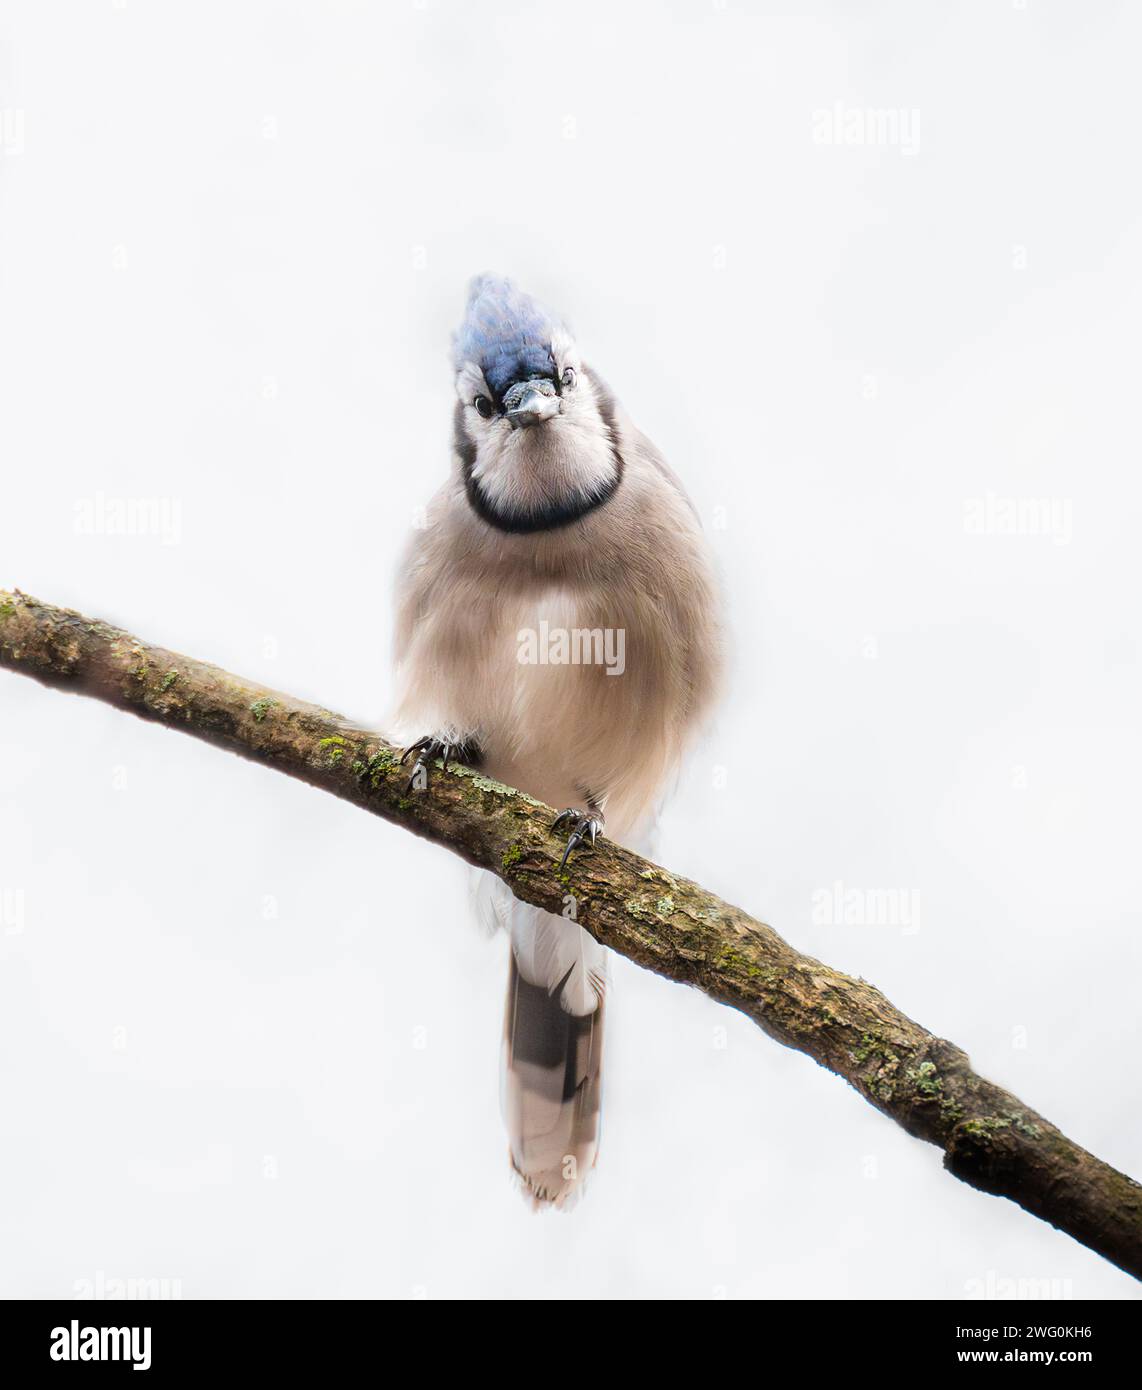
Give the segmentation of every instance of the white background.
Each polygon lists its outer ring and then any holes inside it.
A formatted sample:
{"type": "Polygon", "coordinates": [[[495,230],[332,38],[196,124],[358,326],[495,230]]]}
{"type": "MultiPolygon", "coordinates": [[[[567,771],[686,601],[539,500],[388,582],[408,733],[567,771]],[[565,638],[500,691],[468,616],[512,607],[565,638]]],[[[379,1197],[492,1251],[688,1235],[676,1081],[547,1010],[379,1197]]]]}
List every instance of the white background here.
{"type": "MultiPolygon", "coordinates": [[[[414,513],[447,471],[451,391],[447,342],[473,271],[506,271],[553,304],[694,494],[725,577],[734,642],[730,693],[667,814],[660,858],[770,921],[798,947],[864,978],[1111,1164],[1142,1175],[1138,1070],[1140,666],[1138,10],[1111,3],[780,5],[713,3],[56,4],[4,2],[0,22],[0,580],[374,724],[387,714],[393,568],[414,513]],[[989,495],[1051,501],[1068,523],[1054,535],[973,533],[970,504],[989,495]],[[829,924],[813,896],[899,888],[917,912],[893,925],[829,924]],[[167,535],[82,534],[100,498],[166,506],[167,535]],[[908,113],[871,144],[828,124],[837,110],[908,113]]],[[[465,868],[443,852],[274,773],[99,706],[0,672],[0,1293],[68,1296],[83,1279],[172,1278],[184,1295],[964,1297],[1030,1279],[1072,1296],[1134,1297],[1132,1280],[1012,1205],[974,1193],[840,1081],[701,996],[616,962],[603,1153],[593,1189],[572,1216],[532,1217],[511,1187],[496,1094],[505,950],[469,925],[465,868]]]]}

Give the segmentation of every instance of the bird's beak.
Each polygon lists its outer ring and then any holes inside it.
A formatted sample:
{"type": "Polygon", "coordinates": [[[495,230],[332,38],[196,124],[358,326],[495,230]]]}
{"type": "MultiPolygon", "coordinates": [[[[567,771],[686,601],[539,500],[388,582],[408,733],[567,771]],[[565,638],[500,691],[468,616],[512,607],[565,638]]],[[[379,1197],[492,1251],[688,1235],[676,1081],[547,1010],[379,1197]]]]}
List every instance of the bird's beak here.
{"type": "Polygon", "coordinates": [[[506,414],[512,428],[527,427],[541,423],[560,413],[561,405],[552,383],[545,380],[536,380],[514,385],[505,397],[506,414]]]}

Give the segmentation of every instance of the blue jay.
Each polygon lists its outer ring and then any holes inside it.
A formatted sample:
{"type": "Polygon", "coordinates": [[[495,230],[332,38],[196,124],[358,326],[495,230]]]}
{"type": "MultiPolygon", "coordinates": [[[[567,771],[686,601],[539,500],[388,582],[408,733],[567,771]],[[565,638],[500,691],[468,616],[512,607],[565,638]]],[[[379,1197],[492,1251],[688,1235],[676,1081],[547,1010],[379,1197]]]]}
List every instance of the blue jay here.
{"type": "MultiPolygon", "coordinates": [[[[697,517],[677,479],[650,442],[632,426],[600,376],[585,364],[564,324],[507,279],[485,274],[471,281],[464,320],[453,341],[456,399],[451,477],[432,501],[400,571],[397,623],[397,731],[412,739],[410,787],[423,787],[437,757],[479,766],[487,774],[562,810],[551,829],[568,833],[563,855],[588,853],[603,829],[637,848],[653,826],[657,799],[716,693],[721,662],[719,599],[713,570],[697,517]]],[[[572,896],[562,918],[522,903],[495,876],[484,874],[476,895],[485,920],[510,932],[511,946],[501,1095],[514,1170],[534,1205],[570,1205],[596,1162],[608,953],[576,922],[572,896]]]]}

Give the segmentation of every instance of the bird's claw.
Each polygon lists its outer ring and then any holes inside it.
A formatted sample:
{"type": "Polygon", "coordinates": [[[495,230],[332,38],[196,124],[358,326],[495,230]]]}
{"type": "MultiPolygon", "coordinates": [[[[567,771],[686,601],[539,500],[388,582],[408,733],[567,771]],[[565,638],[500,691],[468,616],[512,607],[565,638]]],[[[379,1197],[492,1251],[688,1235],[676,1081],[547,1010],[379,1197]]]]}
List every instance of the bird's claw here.
{"type": "Polygon", "coordinates": [[[593,847],[602,827],[602,821],[598,815],[572,808],[567,808],[560,812],[550,827],[553,832],[559,830],[565,823],[572,828],[558,868],[562,871],[572,850],[586,844],[593,847]]]}
{"type": "Polygon", "coordinates": [[[416,757],[409,780],[405,788],[406,795],[423,775],[426,784],[428,765],[439,756],[442,760],[443,771],[447,772],[450,758],[454,761],[468,761],[471,750],[467,744],[439,739],[433,736],[427,736],[417,741],[404,750],[399,763],[403,766],[409,757],[415,753],[416,757]]]}

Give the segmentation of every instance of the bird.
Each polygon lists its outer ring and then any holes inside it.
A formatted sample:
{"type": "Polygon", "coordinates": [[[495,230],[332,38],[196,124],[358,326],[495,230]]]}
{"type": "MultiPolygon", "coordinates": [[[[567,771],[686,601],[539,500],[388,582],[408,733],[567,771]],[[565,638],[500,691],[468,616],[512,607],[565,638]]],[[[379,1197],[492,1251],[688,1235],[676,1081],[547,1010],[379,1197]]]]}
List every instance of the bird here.
{"type": "MultiPolygon", "coordinates": [[[[452,347],[455,396],[450,474],[420,516],[398,570],[395,633],[396,730],[408,739],[409,796],[457,762],[561,810],[551,827],[557,843],[566,834],[559,870],[592,851],[602,834],[636,849],[650,844],[661,798],[716,703],[724,662],[721,588],[697,512],[660,452],[633,424],[600,374],[584,360],[564,320],[502,275],[476,275],[452,347]]],[[[501,1100],[514,1176],[534,1208],[572,1208],[580,1198],[598,1157],[602,1095],[603,1036],[609,989],[608,952],[577,922],[577,900],[567,892],[561,916],[519,901],[499,878],[482,869],[474,895],[482,920],[510,935],[509,975],[502,1046],[501,1100]]]]}

